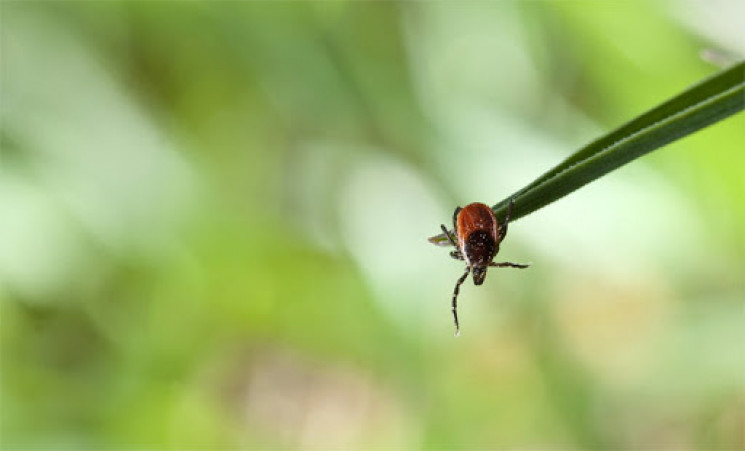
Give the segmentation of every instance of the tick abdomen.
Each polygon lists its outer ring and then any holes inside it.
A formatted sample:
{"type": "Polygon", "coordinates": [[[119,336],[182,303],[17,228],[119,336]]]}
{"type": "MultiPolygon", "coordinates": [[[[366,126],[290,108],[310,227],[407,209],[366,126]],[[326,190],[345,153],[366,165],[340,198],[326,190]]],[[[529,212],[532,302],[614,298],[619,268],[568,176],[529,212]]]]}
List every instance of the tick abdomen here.
{"type": "Polygon", "coordinates": [[[494,215],[490,207],[482,203],[472,203],[463,208],[458,214],[457,223],[457,228],[459,235],[462,233],[468,234],[472,231],[477,230],[484,230],[492,233],[496,241],[498,226],[494,218],[494,215]]]}

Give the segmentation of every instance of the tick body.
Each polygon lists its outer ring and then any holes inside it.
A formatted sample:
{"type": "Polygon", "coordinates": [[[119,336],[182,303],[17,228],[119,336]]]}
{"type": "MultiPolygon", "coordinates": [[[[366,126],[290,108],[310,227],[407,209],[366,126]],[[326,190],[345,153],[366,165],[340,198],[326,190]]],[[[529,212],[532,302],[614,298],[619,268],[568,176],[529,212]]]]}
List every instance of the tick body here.
{"type": "Polygon", "coordinates": [[[452,309],[457,335],[459,334],[459,324],[457,312],[457,300],[460,287],[470,273],[472,273],[474,284],[481,285],[484,281],[488,267],[504,267],[527,268],[529,265],[506,262],[496,263],[492,261],[499,250],[499,245],[506,235],[510,216],[514,207],[514,202],[510,201],[504,223],[500,225],[491,208],[483,203],[472,203],[463,208],[457,207],[454,212],[453,219],[454,232],[448,231],[445,225],[440,225],[449,241],[456,249],[450,253],[453,258],[464,261],[466,265],[465,272],[456,282],[452,300],[452,309]]]}
{"type": "Polygon", "coordinates": [[[490,207],[481,203],[472,203],[461,209],[456,209],[454,219],[457,251],[466,263],[467,267],[472,269],[474,285],[482,285],[486,275],[486,269],[498,251],[499,245],[499,232],[500,228],[496,218],[490,207]]]}

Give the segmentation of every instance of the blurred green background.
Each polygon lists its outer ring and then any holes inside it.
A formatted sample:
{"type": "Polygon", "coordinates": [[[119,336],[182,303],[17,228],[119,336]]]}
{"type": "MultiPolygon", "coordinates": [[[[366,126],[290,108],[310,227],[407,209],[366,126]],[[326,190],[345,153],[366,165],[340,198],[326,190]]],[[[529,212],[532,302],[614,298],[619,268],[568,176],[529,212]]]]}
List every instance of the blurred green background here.
{"type": "Polygon", "coordinates": [[[454,339],[449,297],[463,265],[426,241],[459,205],[477,201],[493,204],[517,190],[582,145],[718,70],[721,61],[745,55],[742,2],[673,1],[567,2],[2,2],[2,150],[0,164],[0,301],[2,328],[1,442],[5,449],[375,449],[744,449],[745,440],[745,121],[738,115],[650,155],[513,224],[498,259],[534,263],[530,270],[491,270],[484,286],[464,285],[460,303],[462,335],[454,339]]]}

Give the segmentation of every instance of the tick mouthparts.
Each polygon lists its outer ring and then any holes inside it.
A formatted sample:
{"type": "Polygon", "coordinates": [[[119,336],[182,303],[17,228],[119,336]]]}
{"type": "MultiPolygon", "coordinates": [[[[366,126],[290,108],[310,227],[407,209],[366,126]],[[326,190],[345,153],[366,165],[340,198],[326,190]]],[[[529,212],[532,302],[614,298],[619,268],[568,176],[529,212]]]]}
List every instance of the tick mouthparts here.
{"type": "Polygon", "coordinates": [[[483,284],[486,274],[486,268],[476,267],[472,271],[474,284],[478,286],[483,284]]]}

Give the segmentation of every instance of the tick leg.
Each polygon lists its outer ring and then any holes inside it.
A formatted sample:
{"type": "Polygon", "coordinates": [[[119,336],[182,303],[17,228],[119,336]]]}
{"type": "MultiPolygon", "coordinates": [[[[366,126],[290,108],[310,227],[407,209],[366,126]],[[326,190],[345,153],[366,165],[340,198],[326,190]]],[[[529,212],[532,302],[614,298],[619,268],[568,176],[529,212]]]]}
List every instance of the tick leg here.
{"type": "Polygon", "coordinates": [[[522,268],[527,268],[531,265],[527,264],[519,264],[508,262],[499,262],[501,263],[494,262],[490,262],[489,265],[491,267],[508,267],[519,268],[524,269],[522,268]]]}
{"type": "Polygon", "coordinates": [[[441,224],[441,228],[448,239],[451,245],[452,245],[457,248],[457,245],[454,240],[452,235],[451,234],[447,229],[444,224],[441,224]]]}
{"type": "Polygon", "coordinates": [[[470,267],[466,267],[464,274],[457,280],[454,291],[452,301],[452,311],[456,330],[455,335],[458,336],[459,334],[459,322],[457,312],[457,298],[459,294],[460,287],[466,279],[472,269],[470,267]]]}
{"type": "Polygon", "coordinates": [[[506,213],[504,223],[502,227],[500,227],[498,238],[498,242],[501,242],[505,237],[507,233],[508,228],[508,224],[514,207],[514,199],[511,199],[506,213]]]}
{"type": "Polygon", "coordinates": [[[453,230],[456,235],[457,233],[457,219],[458,213],[463,209],[460,207],[456,207],[454,211],[453,218],[453,226],[454,226],[453,230]]]}
{"type": "Polygon", "coordinates": [[[464,260],[464,258],[460,251],[456,251],[458,250],[454,251],[451,251],[450,254],[451,257],[457,260],[464,260]]]}

